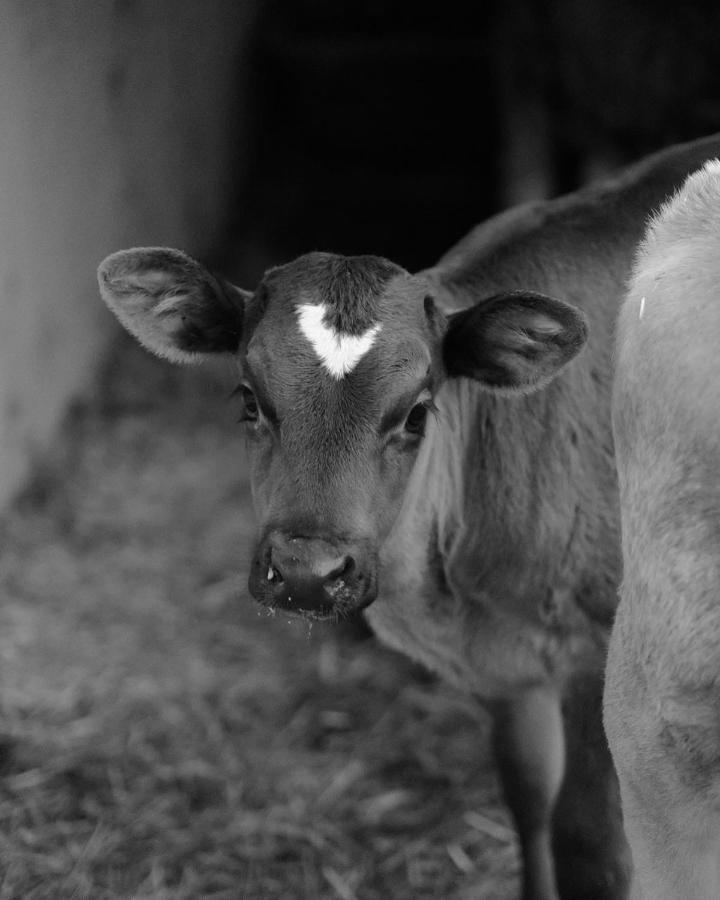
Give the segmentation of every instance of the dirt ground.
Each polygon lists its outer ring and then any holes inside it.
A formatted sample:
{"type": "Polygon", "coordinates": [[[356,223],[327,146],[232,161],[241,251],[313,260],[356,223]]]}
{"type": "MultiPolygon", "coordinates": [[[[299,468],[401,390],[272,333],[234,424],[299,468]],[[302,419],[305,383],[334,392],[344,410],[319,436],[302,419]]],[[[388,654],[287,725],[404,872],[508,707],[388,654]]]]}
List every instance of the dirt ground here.
{"type": "Polygon", "coordinates": [[[516,847],[487,750],[487,720],[476,708],[413,665],[351,629],[261,616],[244,586],[252,529],[243,444],[232,399],[233,374],[180,370],[157,361],[122,339],[92,402],[74,413],[51,459],[2,524],[0,632],[0,900],[147,898],[245,898],[249,900],[454,900],[502,900],[516,893],[518,864],[516,847]]]}

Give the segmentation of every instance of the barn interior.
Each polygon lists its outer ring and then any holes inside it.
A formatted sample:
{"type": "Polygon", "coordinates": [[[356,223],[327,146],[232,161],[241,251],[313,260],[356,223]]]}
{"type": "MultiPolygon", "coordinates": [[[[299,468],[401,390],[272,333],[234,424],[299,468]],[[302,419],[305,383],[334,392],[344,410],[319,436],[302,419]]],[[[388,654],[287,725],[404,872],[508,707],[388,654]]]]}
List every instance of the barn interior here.
{"type": "Polygon", "coordinates": [[[372,0],[80,0],[73,4],[5,4],[0,12],[0,189],[3,196],[0,250],[0,585],[0,900],[79,898],[358,900],[478,897],[500,900],[517,895],[517,843],[493,773],[485,712],[413,664],[382,647],[357,622],[334,626],[260,615],[244,586],[254,525],[244,447],[231,394],[238,377],[231,364],[185,370],[154,359],[122,333],[99,298],[94,272],[104,255],[127,246],[178,246],[250,289],[266,269],[312,249],[385,255],[414,272],[431,264],[475,224],[510,205],[567,192],[655,149],[719,130],[720,84],[716,50],[720,13],[715,2],[522,0],[503,2],[372,0]]]}

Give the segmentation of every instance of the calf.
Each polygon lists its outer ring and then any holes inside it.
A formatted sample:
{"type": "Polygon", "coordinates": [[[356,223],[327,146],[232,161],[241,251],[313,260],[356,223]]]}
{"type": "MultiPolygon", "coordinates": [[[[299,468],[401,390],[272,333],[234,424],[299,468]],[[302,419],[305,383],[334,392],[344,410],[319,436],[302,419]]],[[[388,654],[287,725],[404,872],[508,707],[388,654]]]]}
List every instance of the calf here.
{"type": "Polygon", "coordinates": [[[628,866],[615,779],[602,728],[601,700],[606,638],[613,618],[620,567],[618,506],[610,418],[611,353],[614,318],[646,218],[692,171],[720,150],[720,138],[711,138],[655,155],[604,184],[553,201],[512,209],[476,228],[431,269],[412,275],[385,259],[313,253],[267,272],[254,294],[233,287],[174,249],[137,249],[115,253],[100,265],[101,294],[125,326],[152,351],[181,363],[224,352],[238,359],[243,377],[238,390],[248,443],[259,536],[251,567],[249,590],[262,603],[319,619],[363,609],[378,636],[484,701],[495,713],[495,744],[504,791],[516,821],[524,860],[524,898],[620,898],[626,895],[628,866]]]}
{"type": "Polygon", "coordinates": [[[621,599],[609,650],[605,702],[607,732],[619,775],[626,830],[637,871],[632,897],[649,900],[716,900],[720,895],[720,355],[720,164],[717,159],[689,178],[680,192],[654,218],[638,254],[631,286],[619,320],[616,381],[613,394],[613,419],[620,487],[624,571],[621,599]]]}

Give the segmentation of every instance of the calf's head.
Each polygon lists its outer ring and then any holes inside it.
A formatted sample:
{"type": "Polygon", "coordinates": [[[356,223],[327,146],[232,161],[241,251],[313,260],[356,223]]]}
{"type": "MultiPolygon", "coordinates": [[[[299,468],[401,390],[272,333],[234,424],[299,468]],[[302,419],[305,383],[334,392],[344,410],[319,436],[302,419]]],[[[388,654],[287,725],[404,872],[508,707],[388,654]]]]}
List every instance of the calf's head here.
{"type": "Polygon", "coordinates": [[[587,336],[583,317],[569,305],[537,294],[517,292],[480,301],[477,305],[448,316],[437,307],[430,283],[377,256],[345,257],[315,252],[267,272],[255,292],[244,291],[220,279],[177,250],[151,248],[122,251],[109,256],[99,268],[100,293],[124,326],[152,351],[175,362],[194,362],[215,353],[235,356],[243,377],[236,391],[249,447],[252,491],[260,528],[249,581],[250,592],[266,605],[321,618],[346,613],[369,604],[377,594],[377,552],[397,516],[428,418],[437,412],[434,399],[444,378],[472,377],[491,390],[532,390],[547,382],[579,351],[587,336]]]}

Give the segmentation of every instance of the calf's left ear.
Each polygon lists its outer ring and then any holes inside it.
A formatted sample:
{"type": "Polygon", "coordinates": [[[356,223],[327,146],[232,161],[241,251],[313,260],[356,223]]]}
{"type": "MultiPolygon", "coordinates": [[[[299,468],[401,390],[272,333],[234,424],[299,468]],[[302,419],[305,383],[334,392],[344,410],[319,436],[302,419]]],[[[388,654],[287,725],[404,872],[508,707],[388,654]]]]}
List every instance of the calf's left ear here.
{"type": "Polygon", "coordinates": [[[489,389],[507,389],[525,392],[536,390],[546,384],[581,350],[587,339],[587,325],[583,313],[568,304],[537,293],[515,292],[488,298],[465,310],[450,315],[443,341],[443,359],[448,376],[474,378],[489,389]]]}
{"type": "Polygon", "coordinates": [[[126,329],[151,351],[174,362],[195,362],[210,354],[237,352],[242,331],[245,304],[251,295],[214,276],[200,264],[180,251],[167,248],[138,248],[113,253],[99,265],[98,277],[100,292],[104,300],[126,329]]]}

